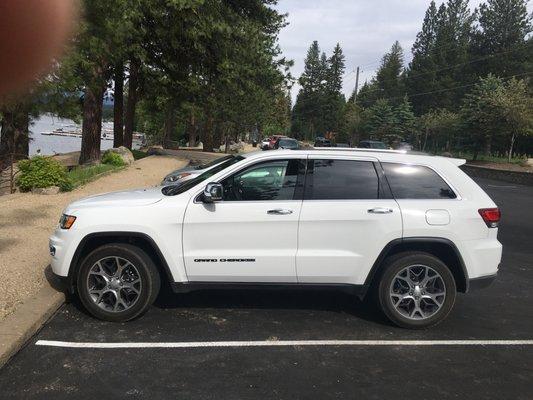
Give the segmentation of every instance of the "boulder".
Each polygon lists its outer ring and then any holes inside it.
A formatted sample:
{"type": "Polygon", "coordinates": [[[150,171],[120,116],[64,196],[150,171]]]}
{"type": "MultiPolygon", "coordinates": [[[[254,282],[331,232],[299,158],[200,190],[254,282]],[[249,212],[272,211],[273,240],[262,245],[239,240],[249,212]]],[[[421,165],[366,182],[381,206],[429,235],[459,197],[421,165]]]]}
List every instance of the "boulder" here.
{"type": "Polygon", "coordinates": [[[146,152],[148,156],[153,155],[164,155],[165,153],[163,147],[159,145],[155,145],[149,147],[146,152]]]}
{"type": "Polygon", "coordinates": [[[134,162],[134,157],[131,151],[127,148],[123,146],[120,146],[120,147],[107,150],[106,152],[110,152],[118,154],[122,159],[125,164],[128,165],[134,162]]]}
{"type": "Polygon", "coordinates": [[[526,166],[531,167],[533,167],[533,158],[528,158],[525,162],[526,166]]]}
{"type": "Polygon", "coordinates": [[[60,188],[57,186],[50,186],[52,187],[42,188],[34,188],[30,191],[34,194],[49,195],[54,195],[59,193],[60,192],[60,188]]]}

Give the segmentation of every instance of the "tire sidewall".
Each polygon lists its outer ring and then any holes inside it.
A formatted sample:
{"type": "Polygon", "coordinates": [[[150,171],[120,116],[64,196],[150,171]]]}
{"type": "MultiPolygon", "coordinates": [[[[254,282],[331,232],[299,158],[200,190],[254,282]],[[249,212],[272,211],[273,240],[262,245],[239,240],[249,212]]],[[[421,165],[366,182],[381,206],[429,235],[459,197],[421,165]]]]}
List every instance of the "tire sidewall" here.
{"type": "Polygon", "coordinates": [[[83,305],[91,315],[103,320],[115,322],[121,322],[133,319],[144,313],[155,299],[159,290],[159,278],[158,273],[152,261],[145,252],[134,246],[126,244],[110,244],[98,248],[87,255],[80,265],[77,276],[77,289],[78,295],[83,305]],[[121,312],[110,312],[101,308],[92,301],[88,292],[87,283],[87,278],[89,271],[96,262],[103,258],[115,256],[125,259],[132,263],[138,270],[142,283],[141,292],[136,303],[130,308],[121,312]]]}
{"type": "Polygon", "coordinates": [[[452,309],[454,305],[456,296],[456,284],[453,275],[447,266],[439,259],[429,254],[423,253],[410,253],[396,256],[387,263],[385,271],[381,278],[379,286],[379,301],[381,308],[386,316],[394,323],[400,327],[412,329],[424,329],[436,325],[445,319],[452,309]],[[444,303],[440,310],[435,314],[429,318],[421,320],[412,320],[400,314],[394,307],[389,292],[392,281],[398,272],[404,268],[414,264],[419,264],[427,266],[433,269],[440,274],[444,282],[446,290],[446,295],[444,303]]]}

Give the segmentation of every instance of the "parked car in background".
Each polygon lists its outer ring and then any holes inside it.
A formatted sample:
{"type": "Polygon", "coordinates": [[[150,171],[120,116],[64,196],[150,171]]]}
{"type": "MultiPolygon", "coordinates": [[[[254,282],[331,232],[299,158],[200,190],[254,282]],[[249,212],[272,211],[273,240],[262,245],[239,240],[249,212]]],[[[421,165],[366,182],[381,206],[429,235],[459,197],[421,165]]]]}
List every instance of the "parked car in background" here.
{"type": "Polygon", "coordinates": [[[291,138],[281,137],[276,142],[274,146],[274,149],[293,149],[291,150],[297,149],[300,147],[298,141],[295,139],[291,138]]]}
{"type": "Polygon", "coordinates": [[[317,137],[315,140],[314,147],[331,147],[331,142],[330,140],[323,137],[317,137]]]}
{"type": "Polygon", "coordinates": [[[400,142],[396,148],[396,150],[412,151],[414,146],[406,142],[400,142]]]}
{"type": "Polygon", "coordinates": [[[349,143],[336,143],[335,147],[342,148],[349,148],[351,147],[349,143]]]}
{"type": "Polygon", "coordinates": [[[384,143],[380,141],[370,140],[362,140],[364,141],[360,141],[358,147],[361,148],[380,149],[388,149],[389,147],[384,143]]]}
{"type": "Polygon", "coordinates": [[[194,178],[210,169],[219,164],[233,158],[233,155],[225,155],[214,160],[210,162],[197,165],[190,165],[176,170],[166,175],[162,181],[160,185],[178,184],[194,178]]]}
{"type": "Polygon", "coordinates": [[[285,135],[273,135],[270,140],[269,143],[269,149],[274,149],[275,144],[279,138],[286,137],[285,135]]]}
{"type": "Polygon", "coordinates": [[[263,139],[260,144],[260,148],[263,150],[268,150],[271,137],[267,137],[263,139]]]}

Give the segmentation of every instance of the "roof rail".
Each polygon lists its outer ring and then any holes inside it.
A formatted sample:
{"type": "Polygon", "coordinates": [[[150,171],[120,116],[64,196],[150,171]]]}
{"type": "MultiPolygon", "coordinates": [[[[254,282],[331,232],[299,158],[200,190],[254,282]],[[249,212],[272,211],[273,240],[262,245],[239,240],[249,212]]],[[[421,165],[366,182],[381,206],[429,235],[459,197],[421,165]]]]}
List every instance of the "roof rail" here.
{"type": "MultiPolygon", "coordinates": [[[[332,147],[311,147],[309,148],[303,148],[303,150],[317,150],[340,151],[348,151],[361,152],[384,153],[388,153],[405,154],[409,153],[413,154],[414,153],[406,150],[398,150],[382,149],[360,148],[354,148],[332,147]]],[[[419,154],[425,154],[424,152],[419,154]]]]}

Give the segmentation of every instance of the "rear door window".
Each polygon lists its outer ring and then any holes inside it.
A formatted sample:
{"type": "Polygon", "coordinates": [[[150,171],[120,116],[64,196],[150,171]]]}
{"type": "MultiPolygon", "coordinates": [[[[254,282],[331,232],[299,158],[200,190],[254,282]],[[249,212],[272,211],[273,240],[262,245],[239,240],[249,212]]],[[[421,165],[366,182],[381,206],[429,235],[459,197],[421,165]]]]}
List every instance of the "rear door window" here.
{"type": "Polygon", "coordinates": [[[373,163],[369,161],[341,160],[335,159],[320,159],[318,160],[310,160],[305,183],[304,196],[304,200],[347,200],[370,199],[377,199],[379,195],[379,184],[378,177],[373,163]]]}
{"type": "Polygon", "coordinates": [[[382,163],[385,174],[391,188],[394,198],[399,199],[455,199],[457,196],[447,183],[435,171],[428,167],[416,165],[411,165],[396,163],[382,163]]]}

